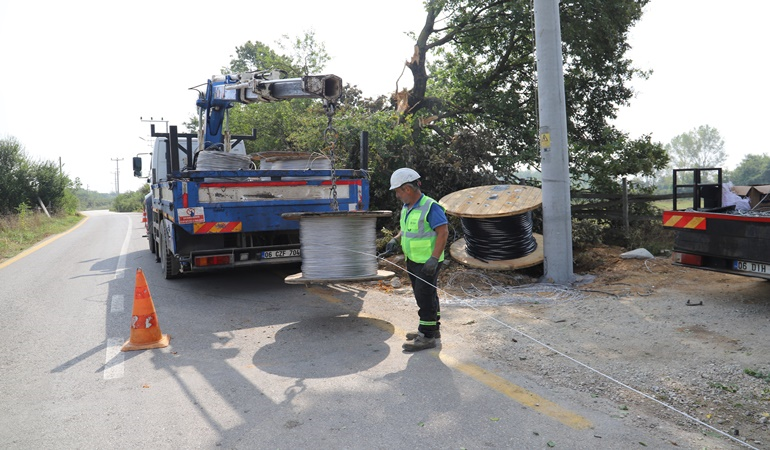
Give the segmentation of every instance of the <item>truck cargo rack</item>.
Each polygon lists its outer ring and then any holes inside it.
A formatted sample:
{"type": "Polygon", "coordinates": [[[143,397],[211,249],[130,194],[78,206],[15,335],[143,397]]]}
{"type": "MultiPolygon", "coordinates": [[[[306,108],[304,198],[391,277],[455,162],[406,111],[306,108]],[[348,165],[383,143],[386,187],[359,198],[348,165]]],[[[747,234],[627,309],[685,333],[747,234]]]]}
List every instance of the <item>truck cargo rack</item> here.
{"type": "Polygon", "coordinates": [[[678,196],[692,196],[693,201],[692,209],[698,211],[717,211],[722,208],[722,191],[723,177],[721,168],[689,168],[685,169],[673,169],[673,210],[679,210],[678,205],[678,196]],[[684,184],[679,182],[680,176],[688,173],[692,173],[692,182],[684,184]],[[707,177],[710,172],[716,172],[717,182],[706,182],[705,180],[714,177],[707,177]],[[708,175],[704,177],[704,172],[708,175]]]}

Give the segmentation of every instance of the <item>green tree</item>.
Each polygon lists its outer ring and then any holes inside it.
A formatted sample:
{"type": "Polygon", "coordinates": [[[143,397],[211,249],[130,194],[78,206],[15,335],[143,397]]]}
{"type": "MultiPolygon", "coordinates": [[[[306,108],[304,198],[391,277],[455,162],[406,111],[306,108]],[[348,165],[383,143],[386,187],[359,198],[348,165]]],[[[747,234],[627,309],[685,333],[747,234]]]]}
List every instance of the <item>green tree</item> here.
{"type": "Polygon", "coordinates": [[[254,42],[248,41],[243,45],[235,48],[236,55],[232,58],[228,67],[222,69],[223,74],[255,71],[274,70],[282,70],[288,73],[296,74],[296,68],[292,66],[290,58],[277,54],[268,46],[258,41],[254,42]]]}
{"type": "Polygon", "coordinates": [[[140,189],[120,194],[116,196],[113,202],[113,210],[117,212],[139,212],[143,210],[144,206],[144,197],[148,194],[150,189],[149,185],[143,185],[140,189]]]}
{"type": "Polygon", "coordinates": [[[34,181],[33,185],[34,189],[33,196],[40,200],[56,213],[65,210],[65,202],[69,202],[68,207],[72,209],[71,200],[67,194],[69,188],[71,183],[68,177],[62,173],[58,165],[51,161],[44,161],[34,164],[32,172],[34,181]]]}
{"type": "Polygon", "coordinates": [[[750,154],[745,156],[737,168],[730,173],[730,180],[736,185],[757,185],[770,184],[770,155],[765,154],[761,155],[750,154]]]}
{"type": "Polygon", "coordinates": [[[18,206],[24,203],[30,206],[29,197],[33,181],[32,168],[27,157],[23,146],[18,140],[12,137],[0,139],[0,181],[0,214],[9,214],[15,212],[18,206]]]}
{"type": "Polygon", "coordinates": [[[306,31],[303,36],[293,38],[287,35],[282,35],[282,40],[278,42],[279,47],[287,54],[291,62],[291,67],[299,72],[295,72],[295,76],[302,76],[317,73],[323,70],[330,57],[326,51],[324,42],[318,42],[315,36],[315,31],[306,31]]]}
{"type": "Polygon", "coordinates": [[[717,129],[707,125],[703,125],[685,133],[681,134],[673,138],[666,148],[671,157],[671,162],[675,168],[700,168],[719,167],[725,162],[727,154],[724,148],[724,142],[717,129]]]}
{"type": "MultiPolygon", "coordinates": [[[[430,0],[425,3],[427,14],[424,27],[415,37],[415,52],[407,65],[414,78],[414,88],[396,93],[397,107],[403,122],[413,115],[413,132],[420,143],[428,141],[437,150],[447,147],[460,133],[473,137],[465,140],[487,147],[478,165],[491,171],[500,180],[517,181],[515,173],[526,166],[539,167],[539,146],[537,140],[536,72],[534,54],[532,2],[523,0],[430,0]]],[[[633,76],[647,77],[647,73],[634,68],[626,57],[628,29],[641,18],[643,6],[650,0],[587,0],[560,3],[565,77],[565,87],[571,162],[570,173],[575,183],[588,179],[591,184],[616,185],[620,177],[643,171],[645,175],[666,164],[667,159],[659,144],[644,136],[635,140],[613,128],[609,121],[616,117],[618,106],[627,105],[634,92],[627,84],[633,76]],[[605,164],[606,160],[646,162],[642,164],[605,164]]]]}
{"type": "MultiPolygon", "coordinates": [[[[248,153],[271,151],[308,151],[317,150],[323,145],[322,132],[326,120],[320,102],[299,99],[289,102],[281,102],[269,104],[259,103],[247,105],[235,104],[229,111],[229,123],[232,134],[251,134],[251,129],[257,129],[257,141],[246,141],[248,153]]],[[[249,71],[263,71],[280,70],[288,77],[298,77],[311,73],[320,73],[329,59],[324,44],[317,41],[312,31],[294,39],[284,35],[279,45],[288,55],[279,54],[261,42],[249,42],[236,48],[236,54],[227,67],[222,69],[222,73],[233,73],[249,71]]],[[[198,118],[192,118],[189,123],[185,123],[189,130],[196,128],[200,122],[198,118]]]]}
{"type": "Polygon", "coordinates": [[[14,138],[0,139],[0,177],[4,182],[0,184],[0,214],[14,213],[22,203],[30,207],[37,204],[41,201],[53,212],[75,212],[77,206],[73,207],[73,199],[68,196],[70,181],[66,175],[62,174],[57,164],[51,161],[34,162],[29,159],[22,145],[14,138]]]}

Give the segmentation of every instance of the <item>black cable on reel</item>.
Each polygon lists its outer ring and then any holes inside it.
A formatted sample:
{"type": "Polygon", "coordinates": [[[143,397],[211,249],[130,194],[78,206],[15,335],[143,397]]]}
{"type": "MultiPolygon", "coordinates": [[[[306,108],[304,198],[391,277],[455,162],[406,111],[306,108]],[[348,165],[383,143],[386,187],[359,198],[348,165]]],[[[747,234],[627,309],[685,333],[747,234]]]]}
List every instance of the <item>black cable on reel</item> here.
{"type": "Polygon", "coordinates": [[[524,214],[482,219],[476,219],[461,217],[462,228],[465,235],[466,251],[468,255],[481,261],[496,261],[517,259],[533,253],[537,247],[537,243],[532,233],[533,228],[531,210],[524,214]]]}

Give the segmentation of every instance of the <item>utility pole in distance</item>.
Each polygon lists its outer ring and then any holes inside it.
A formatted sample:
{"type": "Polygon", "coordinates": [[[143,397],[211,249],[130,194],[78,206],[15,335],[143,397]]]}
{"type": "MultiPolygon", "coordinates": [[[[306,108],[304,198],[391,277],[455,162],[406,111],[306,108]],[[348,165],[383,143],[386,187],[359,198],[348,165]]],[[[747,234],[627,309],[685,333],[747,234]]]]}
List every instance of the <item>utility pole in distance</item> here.
{"type": "Polygon", "coordinates": [[[559,0],[534,0],[535,34],[538,93],[539,132],[541,155],[543,210],[544,258],[544,272],[543,281],[559,284],[574,283],[570,196],[569,163],[565,98],[559,10],[559,0]]]}
{"type": "Polygon", "coordinates": [[[117,162],[116,163],[115,182],[116,190],[116,194],[119,194],[119,162],[124,160],[122,159],[124,158],[114,158],[110,160],[117,162]]]}

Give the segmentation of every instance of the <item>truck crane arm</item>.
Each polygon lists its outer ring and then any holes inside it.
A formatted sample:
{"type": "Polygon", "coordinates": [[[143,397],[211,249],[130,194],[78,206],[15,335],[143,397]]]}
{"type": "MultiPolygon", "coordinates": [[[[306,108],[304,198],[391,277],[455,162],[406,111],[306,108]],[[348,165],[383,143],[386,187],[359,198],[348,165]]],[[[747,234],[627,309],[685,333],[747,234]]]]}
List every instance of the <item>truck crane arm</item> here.
{"type": "Polygon", "coordinates": [[[304,98],[311,99],[321,99],[328,105],[335,105],[342,94],[342,79],[335,75],[309,75],[298,78],[282,78],[282,71],[259,71],[213,76],[207,83],[206,93],[201,95],[196,103],[203,115],[202,120],[204,131],[204,148],[217,144],[223,144],[226,140],[222,133],[222,127],[226,112],[235,103],[275,102],[279,101],[304,98]]]}

